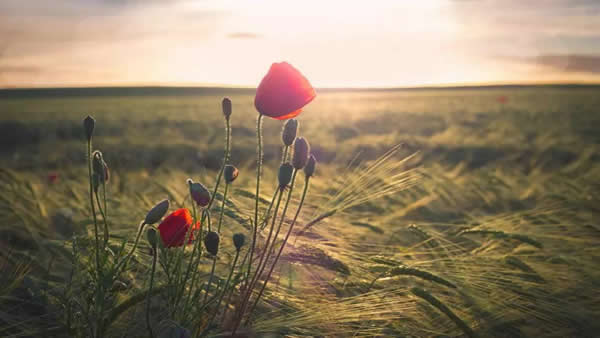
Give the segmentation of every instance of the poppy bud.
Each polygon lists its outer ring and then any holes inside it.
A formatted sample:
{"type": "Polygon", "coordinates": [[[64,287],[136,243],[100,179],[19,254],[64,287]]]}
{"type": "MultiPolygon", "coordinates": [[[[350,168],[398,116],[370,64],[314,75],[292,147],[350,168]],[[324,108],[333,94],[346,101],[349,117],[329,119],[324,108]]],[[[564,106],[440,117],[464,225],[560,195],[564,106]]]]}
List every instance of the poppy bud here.
{"type": "Polygon", "coordinates": [[[305,175],[307,178],[313,176],[315,171],[316,165],[316,160],[314,156],[314,155],[311,154],[304,169],[305,175]]]}
{"type": "Polygon", "coordinates": [[[298,128],[298,121],[295,119],[289,119],[284,125],[282,132],[282,140],[285,146],[291,146],[293,143],[296,137],[298,128]]]}
{"type": "Polygon", "coordinates": [[[145,219],[144,224],[153,224],[158,222],[165,215],[169,208],[169,201],[170,200],[166,199],[156,204],[147,214],[145,219]]]}
{"type": "Polygon", "coordinates": [[[232,104],[230,99],[228,98],[224,98],[222,101],[222,110],[226,120],[229,120],[232,113],[232,104]]]}
{"type": "Polygon", "coordinates": [[[150,227],[146,232],[147,240],[151,247],[155,250],[156,250],[158,241],[157,230],[152,227],[150,227]]]}
{"type": "Polygon", "coordinates": [[[235,166],[231,165],[226,165],[224,168],[224,175],[226,183],[231,183],[238,177],[239,171],[235,166]]]}
{"type": "Polygon", "coordinates": [[[241,233],[237,233],[233,235],[233,242],[235,247],[238,252],[244,244],[245,242],[245,235],[241,233]]]}
{"type": "Polygon", "coordinates": [[[94,151],[92,156],[93,172],[97,177],[98,183],[104,183],[108,182],[109,178],[109,170],[107,165],[103,158],[102,154],[99,150],[94,151]]]}
{"type": "Polygon", "coordinates": [[[288,162],[281,164],[278,175],[279,184],[279,188],[282,189],[286,187],[290,182],[293,174],[294,169],[292,165],[288,162]]]}
{"type": "Polygon", "coordinates": [[[200,183],[194,182],[190,179],[188,179],[188,183],[190,187],[190,192],[192,199],[196,202],[198,206],[203,207],[207,206],[210,201],[211,197],[210,193],[206,187],[200,183]]]}
{"type": "Polygon", "coordinates": [[[83,121],[84,130],[86,135],[87,140],[90,141],[92,137],[95,125],[95,119],[88,115],[83,121]]]}
{"type": "Polygon", "coordinates": [[[294,147],[294,152],[293,156],[292,161],[294,168],[298,169],[302,169],[307,163],[310,150],[310,147],[307,141],[302,137],[295,140],[294,147]]]}
{"type": "Polygon", "coordinates": [[[212,231],[211,231],[206,234],[206,235],[204,239],[204,243],[206,248],[208,252],[214,256],[216,256],[218,252],[219,242],[219,236],[216,232],[212,231]]]}

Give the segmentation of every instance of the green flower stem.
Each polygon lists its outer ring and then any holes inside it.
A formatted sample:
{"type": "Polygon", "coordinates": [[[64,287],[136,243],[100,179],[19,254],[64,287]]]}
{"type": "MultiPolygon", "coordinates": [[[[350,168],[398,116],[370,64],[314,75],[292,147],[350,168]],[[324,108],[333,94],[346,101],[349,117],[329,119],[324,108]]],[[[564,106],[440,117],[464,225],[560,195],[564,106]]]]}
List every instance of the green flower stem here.
{"type": "Polygon", "coordinates": [[[282,164],[286,162],[289,149],[289,147],[290,146],[286,145],[285,144],[283,153],[282,158],[282,162],[281,162],[282,164]]]}
{"type": "Polygon", "coordinates": [[[219,309],[230,282],[232,277],[239,257],[240,251],[236,249],[236,254],[229,274],[223,289],[220,296],[215,310],[212,317],[211,318],[206,327],[207,329],[209,328],[216,317],[218,313],[219,309]]]}
{"type": "Polygon", "coordinates": [[[138,245],[143,229],[145,225],[144,221],[143,220],[140,224],[137,235],[136,236],[133,247],[132,248],[125,258],[118,263],[114,270],[114,274],[115,278],[119,275],[121,271],[128,263],[136,249],[138,245]]]}
{"type": "Polygon", "coordinates": [[[273,271],[283,251],[298,217],[302,207],[308,190],[310,177],[307,177],[305,183],[304,189],[302,195],[298,208],[295,215],[282,244],[280,247],[276,257],[270,269],[258,295],[254,303],[249,312],[248,317],[246,323],[248,323],[251,317],[252,313],[256,307],[267,285],[273,271]]]}
{"type": "Polygon", "coordinates": [[[103,198],[103,210],[104,212],[103,217],[105,221],[105,247],[108,243],[109,237],[108,221],[107,208],[106,189],[106,184],[105,180],[103,180],[102,184],[103,194],[102,192],[103,198]]]}
{"type": "Polygon", "coordinates": [[[152,269],[151,271],[149,288],[148,290],[146,302],[146,318],[147,328],[149,333],[149,337],[153,338],[154,336],[151,324],[150,317],[150,308],[152,292],[155,274],[157,258],[157,248],[154,248],[153,251],[152,269]]]}
{"type": "Polygon", "coordinates": [[[247,282],[251,272],[252,261],[256,243],[257,232],[258,228],[258,216],[260,185],[261,172],[262,160],[263,157],[262,152],[262,123],[263,115],[259,113],[257,120],[257,174],[256,183],[255,204],[254,219],[253,230],[253,234],[248,263],[248,266],[246,278],[246,282],[247,282]]]}
{"type": "Polygon", "coordinates": [[[209,226],[211,222],[210,213],[208,209],[204,209],[203,214],[201,218],[201,223],[199,232],[199,236],[196,243],[198,247],[198,252],[199,252],[194,265],[191,282],[190,284],[188,296],[186,302],[186,307],[192,297],[192,293],[195,286],[196,280],[198,273],[198,268],[200,261],[202,257],[203,250],[202,245],[202,229],[205,218],[209,224],[209,226]]]}
{"type": "Polygon", "coordinates": [[[231,132],[230,123],[229,119],[226,119],[226,143],[224,153],[224,158],[223,163],[219,172],[211,198],[207,207],[209,210],[212,205],[219,187],[222,177],[224,170],[225,165],[229,162],[230,154],[230,146],[231,132]]]}
{"type": "Polygon", "coordinates": [[[217,233],[221,234],[220,233],[222,222],[223,217],[225,208],[228,190],[230,184],[228,183],[226,183],[224,192],[223,197],[222,206],[220,211],[220,215],[217,229],[217,233]]]}
{"type": "Polygon", "coordinates": [[[266,226],[268,224],[271,211],[274,204],[274,202],[278,195],[280,191],[280,189],[276,189],[274,193],[269,206],[266,212],[263,217],[263,218],[261,222],[261,230],[263,230],[266,226]]]}
{"type": "Polygon", "coordinates": [[[217,258],[216,254],[213,258],[213,261],[211,271],[206,289],[205,298],[204,296],[203,304],[207,304],[206,303],[210,289],[215,270],[216,262],[217,258]]]}
{"type": "Polygon", "coordinates": [[[259,276],[260,269],[264,262],[265,257],[270,245],[277,216],[283,194],[281,192],[278,197],[269,232],[268,236],[265,242],[265,246],[264,250],[261,255],[255,272],[251,279],[248,285],[247,292],[244,297],[243,305],[239,308],[243,311],[251,295],[252,290],[256,282],[260,275],[259,276]]]}
{"type": "Polygon", "coordinates": [[[266,256],[260,269],[255,280],[253,280],[253,284],[251,285],[251,289],[253,289],[259,278],[262,275],[270,257],[273,253],[275,249],[275,243],[278,237],[286,215],[287,211],[291,198],[294,187],[297,171],[298,170],[294,170],[288,194],[277,229],[273,238],[270,248],[265,248],[266,256]]]}
{"type": "Polygon", "coordinates": [[[90,137],[87,142],[87,150],[89,181],[89,196],[91,205],[91,209],[94,223],[95,245],[96,267],[96,272],[98,275],[99,280],[100,270],[99,244],[97,218],[95,209],[94,200],[94,193],[92,171],[92,160],[91,156],[92,152],[92,142],[90,137]]]}
{"type": "Polygon", "coordinates": [[[108,242],[109,236],[108,225],[106,216],[105,207],[106,205],[102,207],[99,196],[98,191],[96,191],[95,194],[96,201],[97,203],[98,209],[103,219],[104,227],[104,243],[103,247],[105,248],[108,242]]]}
{"type": "MultiPolygon", "coordinates": [[[[194,259],[196,251],[198,246],[201,241],[198,238],[194,244],[192,252],[185,275],[181,283],[180,291],[179,292],[180,296],[177,298],[181,299],[185,292],[185,286],[190,276],[191,270],[194,263],[194,259]]],[[[191,228],[193,233],[193,228],[197,222],[197,211],[196,207],[194,203],[192,203],[193,218],[193,222],[191,228]]],[[[202,233],[200,228],[198,233],[202,233]]],[[[185,247],[185,242],[184,245],[185,247]]]]}

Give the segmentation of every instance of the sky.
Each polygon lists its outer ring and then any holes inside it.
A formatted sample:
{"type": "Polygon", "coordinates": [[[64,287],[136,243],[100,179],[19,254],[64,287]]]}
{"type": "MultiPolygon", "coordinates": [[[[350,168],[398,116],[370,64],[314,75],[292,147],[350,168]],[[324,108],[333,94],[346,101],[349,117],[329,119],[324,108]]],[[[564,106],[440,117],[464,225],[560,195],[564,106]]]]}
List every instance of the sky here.
{"type": "Polygon", "coordinates": [[[257,86],[272,62],[288,61],[301,71],[315,87],[394,87],[444,85],[525,83],[600,83],[600,0],[371,0],[367,1],[307,0],[300,1],[266,0],[0,0],[0,87],[19,87],[161,85],[257,86]]]}

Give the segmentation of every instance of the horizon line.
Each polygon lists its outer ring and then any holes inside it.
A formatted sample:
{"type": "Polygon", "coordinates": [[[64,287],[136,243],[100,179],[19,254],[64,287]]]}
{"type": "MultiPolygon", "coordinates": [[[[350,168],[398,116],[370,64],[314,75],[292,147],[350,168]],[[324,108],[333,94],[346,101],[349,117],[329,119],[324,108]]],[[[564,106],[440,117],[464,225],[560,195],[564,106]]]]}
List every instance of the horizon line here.
{"type": "MultiPolygon", "coordinates": [[[[335,86],[315,87],[316,91],[383,91],[406,90],[460,89],[483,88],[501,88],[534,87],[591,87],[600,86],[600,82],[589,82],[583,81],[581,82],[510,82],[488,83],[435,84],[431,85],[399,86],[375,86],[369,87],[357,86],[339,87],[335,86]]],[[[198,89],[221,90],[254,90],[258,87],[252,86],[217,84],[144,84],[129,83],[129,84],[68,85],[62,86],[14,86],[4,87],[0,86],[0,91],[4,92],[17,91],[71,90],[100,89],[116,89],[120,88],[137,89],[198,89]]]]}

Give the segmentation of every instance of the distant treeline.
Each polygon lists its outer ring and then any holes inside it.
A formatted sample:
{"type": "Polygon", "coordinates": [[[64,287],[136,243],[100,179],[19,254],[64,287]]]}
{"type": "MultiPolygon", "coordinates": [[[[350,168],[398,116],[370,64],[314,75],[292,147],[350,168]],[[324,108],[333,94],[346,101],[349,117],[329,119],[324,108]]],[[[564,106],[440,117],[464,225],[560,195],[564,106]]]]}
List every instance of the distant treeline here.
{"type": "MultiPolygon", "coordinates": [[[[221,95],[226,94],[233,95],[254,94],[256,88],[216,87],[148,86],[142,86],[140,87],[75,87],[53,88],[14,88],[0,89],[0,98],[22,98],[45,97],[68,97],[109,96],[175,96],[198,95],[221,95]]],[[[403,87],[389,88],[322,88],[317,90],[320,92],[349,92],[372,91],[409,91],[432,90],[467,90],[490,89],[547,88],[584,89],[600,89],[600,84],[560,84],[526,85],[513,84],[513,85],[456,86],[403,87]]]]}

